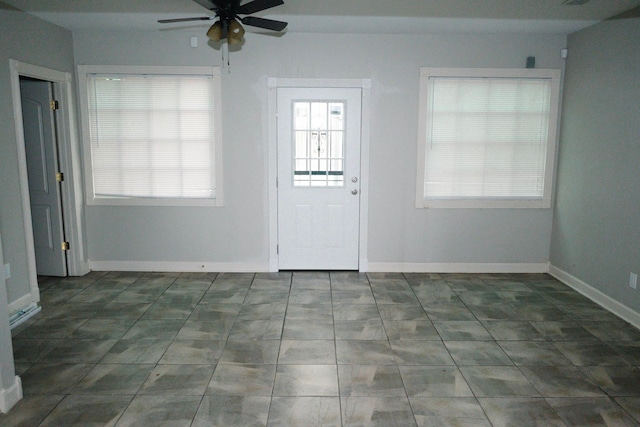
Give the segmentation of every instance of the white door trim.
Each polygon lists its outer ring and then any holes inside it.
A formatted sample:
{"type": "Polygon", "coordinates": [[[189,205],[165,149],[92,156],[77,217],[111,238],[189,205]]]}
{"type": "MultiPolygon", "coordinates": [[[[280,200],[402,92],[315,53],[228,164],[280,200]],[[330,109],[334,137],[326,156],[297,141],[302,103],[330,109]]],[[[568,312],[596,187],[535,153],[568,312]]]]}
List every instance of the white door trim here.
{"type": "Polygon", "coordinates": [[[360,198],[359,244],[359,270],[365,272],[368,268],[368,253],[367,249],[368,235],[368,199],[369,167],[370,115],[371,79],[311,79],[289,78],[268,78],[268,150],[268,165],[269,261],[269,271],[278,271],[278,231],[277,227],[278,211],[276,178],[277,180],[277,89],[286,87],[303,88],[358,88],[362,89],[361,132],[360,198]]]}
{"type": "Polygon", "coordinates": [[[31,215],[27,173],[26,155],[23,126],[19,80],[20,76],[30,77],[53,82],[54,94],[60,105],[60,118],[57,122],[57,132],[60,167],[65,176],[66,185],[62,186],[61,192],[64,202],[63,219],[66,237],[70,244],[70,249],[67,254],[68,274],[77,276],[89,273],[89,267],[84,251],[84,238],[82,230],[83,207],[81,186],[80,163],[73,97],[72,79],[70,73],[50,69],[10,59],[10,71],[19,169],[25,238],[28,260],[28,277],[34,302],[39,300],[31,215]]]}

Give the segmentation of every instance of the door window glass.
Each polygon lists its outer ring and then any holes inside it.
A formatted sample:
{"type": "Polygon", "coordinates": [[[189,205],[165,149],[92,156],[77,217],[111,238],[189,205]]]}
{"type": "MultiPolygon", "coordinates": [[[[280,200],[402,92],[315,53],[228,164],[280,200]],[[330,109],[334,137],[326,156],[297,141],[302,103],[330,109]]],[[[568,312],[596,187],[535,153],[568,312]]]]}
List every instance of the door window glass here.
{"type": "Polygon", "coordinates": [[[293,154],[294,187],[339,187],[344,185],[345,102],[338,102],[296,101],[293,105],[293,139],[294,143],[293,154]]]}

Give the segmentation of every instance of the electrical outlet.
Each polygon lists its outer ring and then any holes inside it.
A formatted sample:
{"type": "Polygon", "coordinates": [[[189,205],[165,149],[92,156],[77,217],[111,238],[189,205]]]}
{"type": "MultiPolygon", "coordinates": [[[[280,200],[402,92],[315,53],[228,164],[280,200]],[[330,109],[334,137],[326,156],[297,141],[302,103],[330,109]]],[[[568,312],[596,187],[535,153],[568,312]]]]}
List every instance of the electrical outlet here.
{"type": "Polygon", "coordinates": [[[635,273],[631,272],[630,275],[629,281],[629,285],[632,289],[636,289],[637,287],[637,283],[638,275],[635,273]]]}

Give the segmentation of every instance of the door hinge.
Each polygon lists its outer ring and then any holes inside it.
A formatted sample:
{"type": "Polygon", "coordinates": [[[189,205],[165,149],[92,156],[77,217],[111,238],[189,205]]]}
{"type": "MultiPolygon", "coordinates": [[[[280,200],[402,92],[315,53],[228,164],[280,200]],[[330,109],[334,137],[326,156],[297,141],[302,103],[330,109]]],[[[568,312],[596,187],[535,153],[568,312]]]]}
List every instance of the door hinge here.
{"type": "Polygon", "coordinates": [[[276,247],[276,253],[279,254],[279,244],[277,244],[276,247]]]}
{"type": "Polygon", "coordinates": [[[55,176],[57,182],[59,183],[64,181],[64,173],[60,172],[57,172],[55,176]]]}
{"type": "Polygon", "coordinates": [[[62,241],[61,247],[63,251],[68,251],[70,249],[70,245],[69,242],[65,242],[67,241],[63,242],[62,241]]]}
{"type": "Polygon", "coordinates": [[[50,106],[51,110],[58,110],[59,108],[59,102],[56,100],[51,100],[50,102],[50,106]]]}

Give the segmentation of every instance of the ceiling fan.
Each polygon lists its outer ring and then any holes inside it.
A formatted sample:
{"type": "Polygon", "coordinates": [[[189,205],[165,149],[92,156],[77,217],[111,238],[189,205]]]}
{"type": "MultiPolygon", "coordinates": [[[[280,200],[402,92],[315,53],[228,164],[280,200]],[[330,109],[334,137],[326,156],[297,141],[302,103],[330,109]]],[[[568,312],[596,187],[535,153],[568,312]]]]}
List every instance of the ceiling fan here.
{"type": "Polygon", "coordinates": [[[284,0],[254,0],[242,5],[240,4],[241,0],[193,0],[197,3],[214,12],[215,16],[186,18],[168,19],[158,20],[159,23],[169,23],[193,21],[202,21],[218,19],[207,31],[207,36],[213,41],[217,42],[226,39],[230,45],[237,44],[242,42],[245,31],[240,23],[251,26],[276,31],[281,31],[286,28],[287,22],[279,21],[257,17],[249,16],[240,17],[239,15],[249,15],[284,4],[284,0]]]}

